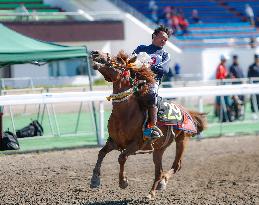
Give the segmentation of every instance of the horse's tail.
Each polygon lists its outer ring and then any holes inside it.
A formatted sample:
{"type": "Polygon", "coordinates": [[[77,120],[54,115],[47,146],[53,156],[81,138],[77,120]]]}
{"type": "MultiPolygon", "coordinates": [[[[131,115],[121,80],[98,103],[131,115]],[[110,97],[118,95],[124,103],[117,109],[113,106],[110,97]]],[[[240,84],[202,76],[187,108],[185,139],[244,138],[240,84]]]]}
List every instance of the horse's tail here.
{"type": "Polygon", "coordinates": [[[207,128],[207,113],[203,113],[195,111],[189,111],[189,113],[193,119],[197,127],[197,134],[201,134],[200,133],[207,128]]]}

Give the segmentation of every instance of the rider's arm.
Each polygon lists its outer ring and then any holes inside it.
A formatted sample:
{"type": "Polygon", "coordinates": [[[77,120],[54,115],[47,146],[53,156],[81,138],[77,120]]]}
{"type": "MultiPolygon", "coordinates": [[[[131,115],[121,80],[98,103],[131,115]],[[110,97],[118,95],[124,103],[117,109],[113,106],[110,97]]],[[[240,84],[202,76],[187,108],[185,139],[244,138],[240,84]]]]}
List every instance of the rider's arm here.
{"type": "Polygon", "coordinates": [[[164,55],[162,57],[162,62],[156,65],[153,65],[152,67],[152,71],[157,74],[162,73],[168,73],[169,71],[169,65],[170,59],[171,59],[169,54],[168,53],[164,53],[164,55]]]}
{"type": "Polygon", "coordinates": [[[142,51],[145,46],[143,45],[141,45],[137,47],[133,52],[133,54],[138,54],[142,51]]]}

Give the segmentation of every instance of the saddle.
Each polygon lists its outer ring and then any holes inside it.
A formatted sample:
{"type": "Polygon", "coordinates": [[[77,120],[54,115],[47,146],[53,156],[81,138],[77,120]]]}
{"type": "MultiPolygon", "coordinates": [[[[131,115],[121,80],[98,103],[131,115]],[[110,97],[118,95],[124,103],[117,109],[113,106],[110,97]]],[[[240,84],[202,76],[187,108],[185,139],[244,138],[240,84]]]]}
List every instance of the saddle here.
{"type": "Polygon", "coordinates": [[[197,132],[197,128],[193,119],[189,113],[181,106],[177,104],[167,100],[165,100],[160,97],[158,101],[158,119],[157,124],[160,125],[165,126],[169,126],[167,125],[173,126],[174,129],[179,130],[183,130],[183,131],[196,134],[197,132]]]}

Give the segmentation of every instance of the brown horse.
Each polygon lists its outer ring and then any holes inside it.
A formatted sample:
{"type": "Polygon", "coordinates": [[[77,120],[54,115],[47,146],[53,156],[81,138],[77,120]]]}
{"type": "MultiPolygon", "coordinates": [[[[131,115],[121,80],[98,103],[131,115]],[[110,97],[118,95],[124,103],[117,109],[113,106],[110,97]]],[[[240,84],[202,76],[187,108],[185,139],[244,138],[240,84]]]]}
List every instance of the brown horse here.
{"type": "MultiPolygon", "coordinates": [[[[168,179],[175,173],[181,169],[182,165],[182,159],[186,144],[191,136],[196,135],[193,133],[189,133],[182,130],[178,130],[172,129],[172,126],[159,126],[163,133],[163,136],[153,142],[147,142],[143,140],[143,125],[146,118],[145,109],[142,105],[143,99],[142,97],[145,93],[150,82],[154,82],[154,74],[148,67],[143,65],[141,68],[134,67],[135,58],[129,60],[126,54],[121,53],[116,57],[111,59],[108,54],[104,54],[99,52],[93,52],[92,55],[94,69],[99,71],[104,77],[106,81],[113,83],[113,94],[108,98],[113,100],[113,106],[111,115],[108,122],[108,127],[109,137],[104,147],[99,152],[98,157],[91,180],[91,187],[94,188],[99,187],[100,183],[101,167],[102,162],[107,153],[111,152],[113,150],[117,150],[121,151],[118,160],[120,165],[119,180],[119,187],[125,189],[128,185],[128,181],[125,175],[124,166],[129,155],[135,154],[138,152],[144,153],[153,152],[153,161],[155,165],[155,177],[153,185],[149,193],[148,198],[153,199],[155,196],[155,191],[165,189],[168,179]],[[163,171],[162,164],[162,157],[165,150],[175,139],[176,145],[176,155],[174,161],[170,170],[166,172],[163,171]],[[132,73],[139,77],[136,79],[140,82],[145,83],[144,88],[134,92],[132,88],[132,83],[129,82],[129,78],[132,73]]],[[[196,124],[198,134],[205,129],[206,123],[205,114],[193,111],[188,112],[196,124]]]]}

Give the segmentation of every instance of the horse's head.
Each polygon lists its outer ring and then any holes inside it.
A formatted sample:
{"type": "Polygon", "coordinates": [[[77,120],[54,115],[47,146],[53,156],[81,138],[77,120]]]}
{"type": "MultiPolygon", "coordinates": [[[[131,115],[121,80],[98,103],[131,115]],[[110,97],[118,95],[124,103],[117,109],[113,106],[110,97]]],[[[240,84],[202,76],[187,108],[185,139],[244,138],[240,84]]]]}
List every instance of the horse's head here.
{"type": "Polygon", "coordinates": [[[99,51],[93,51],[91,52],[92,68],[95,70],[97,70],[102,74],[106,81],[111,82],[113,82],[117,80],[119,76],[119,73],[114,69],[112,69],[112,64],[110,55],[108,53],[104,53],[99,51]]]}
{"type": "Polygon", "coordinates": [[[146,83],[154,83],[154,75],[149,66],[137,61],[137,56],[133,56],[129,57],[126,53],[122,51],[116,56],[112,58],[109,54],[96,51],[91,52],[91,56],[93,63],[93,69],[97,70],[104,76],[105,80],[109,82],[113,82],[113,86],[116,90],[117,93],[130,88],[133,87],[136,82],[140,81],[146,83]]]}

